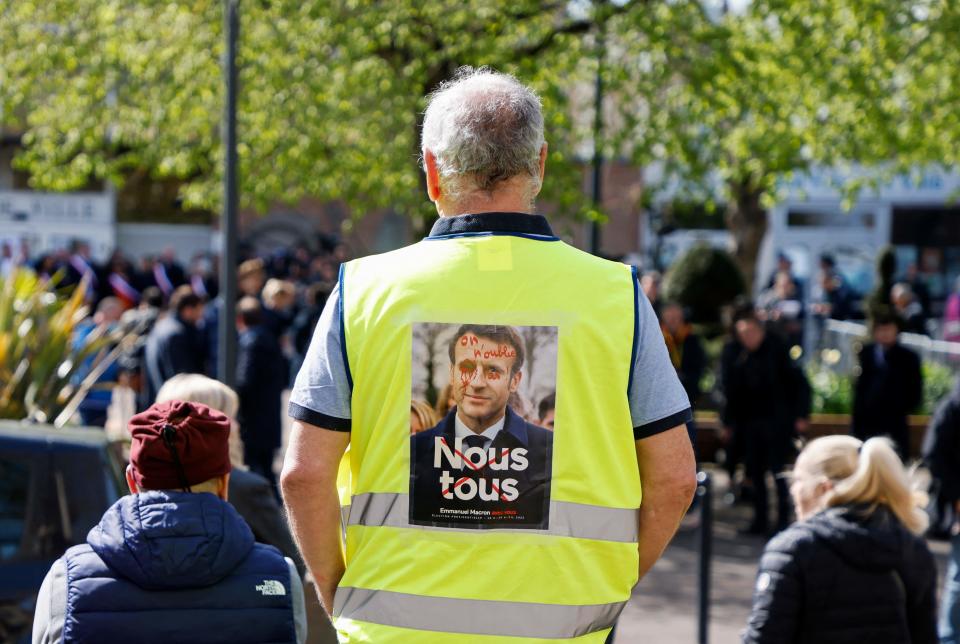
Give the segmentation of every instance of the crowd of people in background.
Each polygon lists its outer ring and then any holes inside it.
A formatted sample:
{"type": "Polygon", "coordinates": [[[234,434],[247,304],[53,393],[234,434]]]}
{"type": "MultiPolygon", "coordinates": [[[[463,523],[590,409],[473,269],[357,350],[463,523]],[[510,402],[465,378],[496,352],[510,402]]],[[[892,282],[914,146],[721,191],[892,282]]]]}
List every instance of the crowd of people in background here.
{"type": "MultiPolygon", "coordinates": [[[[85,284],[92,315],[77,326],[73,343],[80,347],[95,330],[124,324],[138,337],[129,349],[103,372],[78,409],[84,424],[104,426],[115,435],[124,433],[132,417],[157,402],[176,400],[202,403],[234,420],[230,454],[234,465],[230,498],[253,528],[257,540],[277,545],[303,575],[304,569],[279,507],[274,461],[282,440],[282,396],[303,360],[324,305],[349,254],[341,244],[315,255],[302,247],[261,257],[248,256],[237,267],[238,298],[234,328],[239,336],[235,391],[216,382],[218,337],[223,304],[218,294],[217,257],[202,255],[182,266],[172,249],[134,262],[116,250],[103,265],[92,261],[88,245],[78,240],[64,250],[29,259],[25,248],[0,248],[0,270],[5,275],[22,264],[66,287],[85,284]]],[[[802,345],[806,320],[863,318],[864,311],[829,256],[821,257],[813,298],[804,298],[807,285],[794,274],[789,258],[782,254],[765,288],[753,302],[740,302],[729,315],[729,331],[718,360],[715,391],[702,391],[703,377],[711,361],[683,306],[662,298],[660,272],[643,273],[639,284],[659,319],[669,356],[693,406],[709,393],[718,401],[727,468],[742,498],[753,505],[753,519],[744,532],[767,536],[788,530],[771,544],[761,566],[762,583],[746,641],[780,641],[784,628],[818,630],[801,616],[775,621],[761,617],[783,610],[798,582],[783,571],[793,557],[801,567],[818,565],[830,557],[806,550],[809,533],[788,529],[795,515],[801,519],[811,515],[785,474],[796,455],[797,439],[805,437],[810,413],[810,386],[790,347],[802,345]],[[776,493],[775,518],[770,521],[767,475],[776,493]]],[[[846,485],[857,490],[818,505],[838,508],[818,519],[823,525],[809,528],[842,540],[844,531],[880,531],[869,539],[899,538],[926,529],[903,507],[885,507],[881,513],[888,523],[880,527],[876,518],[850,517],[859,503],[880,503],[876,486],[868,493],[853,479],[901,480],[900,460],[911,458],[907,417],[919,404],[923,388],[919,356],[898,342],[900,332],[927,333],[930,297],[912,269],[890,289],[890,310],[869,320],[871,338],[859,350],[850,443],[819,444],[818,453],[807,456],[808,479],[830,482],[818,492],[821,502],[846,485]],[[857,455],[869,445],[869,460],[857,455]],[[880,445],[873,441],[881,436],[891,441],[880,445]]],[[[960,514],[960,487],[955,479],[960,468],[960,387],[937,411],[922,454],[936,481],[933,527],[948,534],[960,514]]],[[[435,427],[454,404],[449,388],[439,392],[435,406],[414,399],[410,407],[411,434],[435,427]]],[[[510,404],[529,422],[553,430],[555,393],[536,401],[511,399],[510,404]]],[[[960,555],[955,551],[941,618],[956,625],[960,600],[960,555]]],[[[921,541],[911,541],[912,556],[924,570],[903,581],[929,591],[929,562],[921,541]]],[[[891,632],[923,633],[932,598],[903,624],[887,624],[891,632]]],[[[960,294],[946,302],[944,335],[960,339],[960,294]]],[[[794,468],[794,486],[799,484],[800,460],[794,468]]],[[[690,423],[691,440],[696,444],[696,424],[690,423]]],[[[853,569],[851,583],[861,583],[853,569]]]]}
{"type": "MultiPolygon", "coordinates": [[[[122,328],[129,342],[121,342],[123,352],[99,374],[77,411],[83,425],[102,426],[116,443],[129,445],[131,463],[137,463],[136,450],[142,450],[134,429],[145,415],[169,413],[172,419],[185,403],[190,416],[217,413],[229,424],[229,479],[188,486],[193,491],[211,491],[233,507],[253,534],[238,541],[242,550],[255,542],[276,546],[292,568],[286,591],[292,595],[297,641],[304,641],[306,629],[300,578],[310,578],[291,534],[280,501],[274,461],[282,440],[282,398],[305,355],[321,312],[348,254],[344,246],[336,245],[313,255],[303,247],[259,257],[247,255],[236,267],[238,293],[233,328],[238,336],[234,389],[218,381],[218,346],[223,300],[218,291],[217,257],[198,255],[187,265],[180,264],[171,248],[133,263],[118,250],[102,265],[92,260],[88,244],[77,240],[66,249],[28,260],[26,253],[2,265],[6,276],[19,266],[28,267],[63,291],[83,286],[91,314],[77,325],[72,343],[79,348],[98,334],[122,328]]],[[[41,641],[59,642],[65,627],[61,608],[45,599],[65,582],[55,567],[41,591],[35,630],[41,641]]],[[[224,513],[224,529],[237,538],[241,519],[212,500],[202,511],[224,513]]],[[[172,493],[148,491],[178,486],[131,484],[131,491],[140,490],[143,498],[164,502],[172,493]]],[[[196,579],[178,570],[177,589],[215,582],[213,578],[196,579]]],[[[190,464],[190,446],[181,455],[183,470],[204,469],[207,457],[190,464]]],[[[243,574],[223,562],[216,575],[243,574]]],[[[140,526],[147,544],[158,535],[149,526],[140,526]]],[[[263,552],[238,550],[236,556],[263,557],[263,552]]],[[[192,520],[188,508],[168,520],[192,520]]],[[[90,367],[78,371],[77,384],[90,377],[90,367]]],[[[256,640],[258,636],[251,631],[230,641],[256,640]]],[[[330,624],[320,641],[336,641],[330,624]]],[[[99,556],[108,558],[111,554],[92,545],[99,556]]],[[[201,559],[211,554],[201,547],[196,551],[201,559]]],[[[190,418],[176,425],[186,431],[190,418]]],[[[211,544],[220,536],[210,533],[211,544]]],[[[151,575],[169,572],[150,570],[151,575]]]]}
{"type": "MultiPolygon", "coordinates": [[[[776,267],[757,299],[757,306],[761,316],[771,322],[781,336],[785,337],[791,346],[803,346],[804,331],[808,319],[814,323],[819,336],[825,320],[861,320],[871,317],[861,302],[866,294],[858,293],[847,283],[833,256],[828,254],[820,256],[813,286],[807,294],[807,284],[794,273],[792,260],[782,252],[778,255],[776,267]]],[[[900,321],[902,332],[931,336],[932,303],[929,289],[919,274],[916,265],[912,263],[907,265],[903,273],[892,286],[888,295],[891,305],[900,321]]],[[[948,297],[941,326],[944,339],[951,340],[951,321],[960,320],[960,293],[955,292],[948,297]],[[951,301],[956,302],[951,309],[951,301]]]]}
{"type": "MultiPolygon", "coordinates": [[[[179,261],[173,248],[133,261],[117,249],[103,264],[93,261],[88,243],[76,239],[64,249],[31,257],[25,244],[15,250],[4,241],[2,271],[7,276],[18,266],[26,266],[64,290],[84,284],[91,316],[79,323],[72,343],[81,348],[95,333],[120,327],[134,337],[129,347],[98,376],[78,410],[84,425],[107,427],[112,436],[121,436],[129,418],[153,404],[166,383],[181,374],[218,375],[218,344],[223,303],[219,293],[218,257],[206,253],[197,255],[186,265],[179,261]]],[[[281,443],[282,397],[302,361],[324,305],[338,277],[340,264],[349,257],[343,244],[331,244],[317,253],[310,253],[305,246],[275,252],[259,257],[247,252],[237,267],[238,300],[236,304],[237,362],[234,378],[240,402],[236,411],[244,441],[243,462],[277,489],[273,461],[281,443]]],[[[80,369],[78,382],[89,376],[89,369],[80,369]]]]}
{"type": "MultiPolygon", "coordinates": [[[[811,389],[794,348],[803,346],[804,285],[793,273],[789,258],[782,254],[767,287],[754,302],[742,301],[728,315],[729,326],[720,357],[714,397],[719,406],[725,466],[736,491],[731,498],[752,502],[754,517],[743,533],[771,536],[759,566],[752,613],[742,641],[750,643],[797,641],[856,641],[869,636],[879,641],[960,642],[960,381],[952,394],[942,401],[928,429],[921,455],[912,450],[907,417],[922,403],[923,381],[920,356],[899,342],[901,332],[928,334],[929,297],[913,267],[889,291],[889,304],[866,312],[845,284],[830,256],[820,258],[819,288],[810,311],[817,321],[868,316],[869,337],[858,349],[850,434],[810,440],[811,389]],[[923,536],[952,539],[952,552],[939,610],[936,601],[937,568],[923,536]],[[927,507],[927,494],[917,491],[904,465],[918,456],[932,474],[931,505],[927,507]],[[770,481],[776,493],[776,522],[771,527],[768,494],[770,481]]],[[[702,340],[686,321],[683,307],[660,297],[661,273],[651,271],[639,281],[659,318],[672,362],[695,408],[701,400],[700,384],[706,360],[702,340]]],[[[960,318],[960,295],[947,301],[946,317],[960,318]]]]}
{"type": "MultiPolygon", "coordinates": [[[[846,284],[832,256],[821,256],[813,287],[796,276],[790,257],[780,252],[775,268],[753,304],[740,304],[730,317],[730,337],[718,359],[715,391],[700,391],[710,361],[681,304],[664,300],[661,293],[662,274],[652,270],[641,275],[640,286],[659,319],[669,354],[690,400],[696,405],[706,392],[719,402],[729,468],[745,465],[747,494],[754,497],[756,514],[750,532],[767,532],[766,499],[762,485],[754,496],[750,482],[768,472],[777,477],[789,461],[792,442],[804,426],[811,407],[809,385],[789,349],[803,345],[804,323],[863,318],[865,311],[854,291],[846,284]]],[[[92,315],[78,326],[73,344],[81,346],[95,329],[123,325],[136,331],[137,343],[102,373],[79,408],[83,424],[104,426],[115,432],[129,417],[153,403],[164,383],[183,372],[217,376],[221,310],[217,256],[205,253],[182,265],[172,248],[133,260],[116,249],[105,263],[93,261],[88,243],[77,239],[63,249],[31,257],[26,244],[0,243],[0,270],[4,274],[23,264],[65,288],[85,282],[92,315]]],[[[237,414],[245,433],[245,463],[272,483],[276,483],[272,465],[281,443],[281,397],[302,362],[324,305],[349,254],[344,244],[332,244],[317,254],[302,246],[257,257],[248,252],[237,268],[238,298],[235,325],[238,337],[237,387],[241,402],[237,414]]],[[[852,433],[858,438],[889,434],[902,457],[908,456],[906,417],[919,403],[922,387],[919,358],[897,341],[900,332],[926,333],[930,295],[912,264],[891,289],[889,314],[870,321],[872,340],[859,351],[860,371],[855,385],[852,433]]],[[[436,405],[411,402],[411,432],[433,427],[449,410],[449,397],[440,392],[436,405]]],[[[553,412],[550,396],[535,402],[515,397],[510,404],[530,422],[549,427],[553,412]]],[[[960,321],[960,294],[946,301],[944,333],[952,334],[951,315],[960,321]]],[[[778,528],[789,520],[789,500],[785,487],[778,482],[778,528]]]]}
{"type": "MultiPolygon", "coordinates": [[[[91,300],[95,304],[105,297],[112,296],[120,298],[127,308],[134,307],[151,288],[159,289],[163,297],[168,300],[178,286],[190,285],[194,292],[207,300],[215,299],[219,290],[219,256],[212,252],[197,252],[185,263],[181,261],[175,248],[168,246],[157,254],[147,254],[134,258],[117,248],[101,263],[93,258],[90,243],[76,238],[61,248],[39,253],[32,252],[26,240],[17,245],[0,240],[0,277],[7,277],[16,267],[28,267],[43,277],[49,278],[59,274],[58,285],[64,287],[76,285],[86,276],[91,300]]],[[[241,261],[257,258],[261,260],[266,277],[290,281],[301,290],[312,284],[335,283],[340,265],[350,254],[345,244],[323,240],[318,251],[312,251],[304,244],[291,249],[281,248],[261,256],[248,246],[241,249],[241,261]]]]}
{"type": "MultiPolygon", "coordinates": [[[[695,409],[708,393],[719,410],[726,467],[733,480],[739,466],[743,466],[743,496],[753,501],[754,517],[746,532],[754,534],[770,534],[766,486],[760,483],[770,473],[777,493],[776,532],[789,525],[792,510],[787,485],[782,474],[795,455],[794,445],[806,432],[811,409],[811,390],[796,349],[802,345],[805,286],[793,273],[789,258],[781,253],[767,286],[755,301],[740,300],[726,312],[727,336],[717,360],[714,391],[702,392],[701,383],[709,362],[701,337],[694,332],[682,305],[661,297],[662,274],[652,270],[641,277],[640,286],[660,320],[669,355],[695,409]]],[[[853,389],[851,434],[864,441],[875,436],[888,436],[902,459],[911,457],[907,418],[921,404],[923,387],[921,361],[916,353],[900,343],[900,332],[917,332],[923,327],[921,306],[908,282],[897,282],[890,291],[890,306],[873,312],[869,320],[870,338],[857,351],[859,367],[853,389]]],[[[862,307],[845,285],[831,257],[823,256],[820,263],[820,289],[812,314],[821,319],[844,319],[862,307]]],[[[695,437],[695,423],[691,428],[691,437],[695,437]]]]}

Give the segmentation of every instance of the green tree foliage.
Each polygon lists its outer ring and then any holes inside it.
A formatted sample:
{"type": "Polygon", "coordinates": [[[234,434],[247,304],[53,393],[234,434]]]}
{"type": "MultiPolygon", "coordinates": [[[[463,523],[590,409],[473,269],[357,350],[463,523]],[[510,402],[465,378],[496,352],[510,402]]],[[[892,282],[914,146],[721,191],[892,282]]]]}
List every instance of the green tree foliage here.
{"type": "MultiPolygon", "coordinates": [[[[356,215],[386,206],[415,215],[427,214],[418,167],[418,129],[426,95],[461,64],[486,65],[516,73],[544,97],[551,154],[545,197],[566,212],[586,212],[581,176],[573,161],[589,147],[592,120],[591,83],[601,51],[607,100],[604,152],[644,165],[662,160],[685,198],[726,200],[725,219],[735,238],[735,257],[750,284],[767,212],[783,177],[820,165],[851,161],[880,164],[891,171],[929,162],[957,163],[960,116],[957,111],[960,11],[952,0],[753,0],[744,13],[719,14],[716,0],[581,0],[570,2],[459,0],[330,1],[243,0],[242,9],[240,132],[241,193],[245,201],[262,209],[274,201],[294,202],[305,195],[344,200],[356,215]]],[[[222,24],[222,0],[0,0],[0,107],[6,124],[23,128],[26,148],[18,162],[39,189],[74,189],[94,176],[120,182],[136,168],[158,178],[182,180],[186,205],[217,209],[219,204],[222,24]]]]}
{"type": "MultiPolygon", "coordinates": [[[[517,74],[539,90],[544,101],[551,142],[549,199],[570,213],[584,207],[580,176],[573,164],[573,130],[566,92],[584,55],[584,42],[597,12],[570,13],[567,3],[469,1],[319,2],[274,0],[241,2],[239,149],[243,200],[262,209],[274,201],[294,202],[306,195],[343,200],[358,213],[385,206],[412,213],[425,212],[417,161],[419,126],[426,95],[461,65],[486,65],[517,74]]],[[[20,118],[26,149],[17,162],[31,174],[34,187],[59,190],[78,188],[92,176],[120,182],[134,169],[147,168],[155,178],[183,179],[186,205],[217,208],[222,157],[218,136],[223,94],[219,63],[223,49],[221,0],[160,1],[90,0],[21,0],[0,4],[0,87],[3,113],[20,118]]],[[[611,3],[611,11],[627,10],[611,3]]]]}
{"type": "Polygon", "coordinates": [[[745,293],[745,284],[739,268],[728,253],[705,244],[699,244],[692,247],[674,263],[667,275],[664,284],[664,299],[678,302],[690,311],[690,320],[695,323],[715,324],[719,321],[722,307],[732,302],[745,293]]]}
{"type": "MultiPolygon", "coordinates": [[[[960,11],[951,0],[904,2],[897,0],[753,0],[743,14],[732,13],[705,20],[690,3],[666,3],[638,16],[639,23],[620,21],[623,48],[620,85],[635,88],[641,104],[624,103],[620,142],[638,164],[660,159],[682,192],[699,195],[706,201],[721,197],[727,204],[725,218],[734,237],[736,257],[749,285],[753,280],[754,262],[767,225],[766,210],[776,198],[784,177],[819,166],[851,163],[880,164],[890,172],[907,169],[913,164],[956,163],[960,120],[955,109],[958,88],[953,80],[960,48],[950,34],[955,34],[960,11]]],[[[844,187],[851,196],[860,186],[853,184],[844,187]]]]}

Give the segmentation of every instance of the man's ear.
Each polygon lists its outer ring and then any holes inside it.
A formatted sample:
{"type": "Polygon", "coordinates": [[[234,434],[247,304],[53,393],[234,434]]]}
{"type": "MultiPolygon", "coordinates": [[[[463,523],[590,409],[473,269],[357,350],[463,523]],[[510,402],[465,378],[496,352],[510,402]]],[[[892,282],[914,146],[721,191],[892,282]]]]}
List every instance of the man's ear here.
{"type": "Polygon", "coordinates": [[[517,390],[522,379],[522,371],[517,371],[511,378],[510,385],[510,389],[509,387],[510,392],[514,392],[517,390]]]}
{"type": "Polygon", "coordinates": [[[545,174],[545,166],[547,158],[548,152],[548,145],[545,141],[541,148],[539,156],[539,169],[540,181],[542,185],[545,174]]]}
{"type": "Polygon", "coordinates": [[[128,464],[125,471],[125,476],[128,487],[131,494],[135,494],[139,493],[139,489],[136,483],[133,473],[134,470],[132,464],[128,464]]]}
{"type": "Polygon", "coordinates": [[[426,178],[428,196],[432,202],[437,202],[440,198],[441,194],[439,172],[435,155],[429,150],[423,149],[424,163],[424,167],[426,178]]]}
{"type": "Polygon", "coordinates": [[[544,175],[545,177],[545,167],[547,156],[548,146],[545,141],[540,150],[539,157],[539,181],[532,185],[535,189],[532,195],[535,197],[542,190],[544,175]]]}

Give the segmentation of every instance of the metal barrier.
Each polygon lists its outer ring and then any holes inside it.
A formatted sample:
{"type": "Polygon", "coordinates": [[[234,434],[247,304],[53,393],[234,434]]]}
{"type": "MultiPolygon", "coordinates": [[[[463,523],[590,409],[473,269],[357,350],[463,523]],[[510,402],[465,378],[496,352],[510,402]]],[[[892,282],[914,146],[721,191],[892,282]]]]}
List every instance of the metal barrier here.
{"type": "MultiPolygon", "coordinates": [[[[860,344],[870,342],[868,329],[865,324],[856,322],[832,320],[825,320],[817,351],[822,363],[839,373],[852,373],[857,364],[857,354],[860,344]]],[[[901,344],[915,351],[924,362],[940,364],[955,372],[960,371],[960,343],[933,339],[923,335],[908,333],[901,333],[898,340],[901,344]]]]}
{"type": "Polygon", "coordinates": [[[699,536],[699,562],[698,579],[699,583],[698,600],[698,644],[707,644],[709,636],[709,618],[711,575],[711,564],[713,540],[713,498],[712,477],[708,472],[700,471],[697,475],[698,486],[696,493],[700,506],[701,518],[699,536]]]}

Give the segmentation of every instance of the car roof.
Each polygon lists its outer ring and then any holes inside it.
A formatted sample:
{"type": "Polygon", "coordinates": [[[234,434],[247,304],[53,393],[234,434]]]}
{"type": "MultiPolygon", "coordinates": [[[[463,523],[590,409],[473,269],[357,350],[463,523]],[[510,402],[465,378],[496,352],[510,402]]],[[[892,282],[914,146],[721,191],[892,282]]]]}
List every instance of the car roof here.
{"type": "Polygon", "coordinates": [[[60,445],[74,447],[98,448],[106,445],[108,441],[106,434],[101,428],[85,427],[56,428],[52,425],[15,421],[0,420],[0,444],[19,444],[30,443],[36,444],[60,445]]]}

